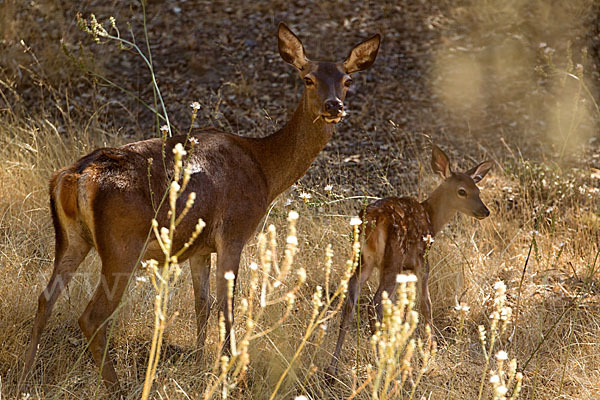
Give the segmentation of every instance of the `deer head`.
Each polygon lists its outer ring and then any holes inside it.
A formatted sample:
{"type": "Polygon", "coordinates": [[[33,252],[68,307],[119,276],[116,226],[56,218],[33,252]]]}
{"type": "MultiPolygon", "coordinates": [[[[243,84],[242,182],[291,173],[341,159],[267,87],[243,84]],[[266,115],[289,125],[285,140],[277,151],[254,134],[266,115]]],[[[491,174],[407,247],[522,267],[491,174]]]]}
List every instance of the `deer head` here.
{"type": "Polygon", "coordinates": [[[377,55],[382,37],[378,34],[355,46],[344,61],[339,63],[312,61],[306,57],[303,45],[299,39],[284,23],[280,23],[278,31],[278,44],[280,54],[284,61],[296,67],[306,86],[305,96],[307,100],[308,111],[314,116],[314,120],[321,118],[328,124],[339,122],[344,115],[344,100],[348,89],[352,82],[350,74],[367,69],[373,64],[377,55]]]}
{"type": "Polygon", "coordinates": [[[493,161],[485,161],[463,173],[461,172],[453,172],[450,166],[450,162],[446,154],[437,146],[433,144],[432,159],[431,164],[434,171],[444,178],[444,180],[435,192],[444,193],[445,208],[455,210],[478,219],[483,219],[489,216],[490,212],[480,198],[480,192],[476,184],[484,178],[493,165],[493,161]]]}

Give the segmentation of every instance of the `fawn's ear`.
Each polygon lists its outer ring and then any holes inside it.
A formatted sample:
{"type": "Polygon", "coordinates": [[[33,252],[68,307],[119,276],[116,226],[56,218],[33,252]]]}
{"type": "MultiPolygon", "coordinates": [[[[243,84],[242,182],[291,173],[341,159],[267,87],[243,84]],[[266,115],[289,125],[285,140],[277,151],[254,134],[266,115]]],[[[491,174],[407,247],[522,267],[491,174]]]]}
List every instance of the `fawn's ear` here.
{"type": "Polygon", "coordinates": [[[432,157],[431,164],[432,168],[436,173],[440,174],[442,178],[446,179],[450,177],[452,173],[450,166],[450,162],[446,154],[437,146],[434,143],[432,146],[432,157]]]}
{"type": "Polygon", "coordinates": [[[375,61],[381,42],[381,34],[377,34],[372,37],[355,46],[351,51],[343,64],[345,70],[348,74],[364,70],[370,67],[375,61]]]}
{"type": "Polygon", "coordinates": [[[285,23],[281,22],[278,29],[278,44],[279,52],[284,61],[294,66],[301,71],[308,62],[308,60],[305,55],[305,51],[302,43],[299,38],[295,35],[285,23]]]}
{"type": "Polygon", "coordinates": [[[482,180],[492,167],[494,163],[494,162],[489,160],[483,162],[469,170],[464,173],[470,176],[471,176],[475,183],[477,183],[482,180]]]}

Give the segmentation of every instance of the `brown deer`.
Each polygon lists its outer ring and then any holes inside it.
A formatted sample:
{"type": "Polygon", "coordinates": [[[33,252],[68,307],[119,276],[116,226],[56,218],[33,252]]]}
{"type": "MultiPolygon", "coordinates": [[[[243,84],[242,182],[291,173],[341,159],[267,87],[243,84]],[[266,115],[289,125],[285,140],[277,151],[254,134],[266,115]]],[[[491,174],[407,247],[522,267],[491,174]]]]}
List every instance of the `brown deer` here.
{"type": "MultiPolygon", "coordinates": [[[[194,135],[195,145],[187,162],[192,166],[192,177],[177,204],[177,213],[184,209],[189,193],[196,192],[195,204],[176,231],[173,249],[181,249],[193,232],[200,218],[207,224],[193,244],[179,258],[179,263],[189,258],[194,292],[199,348],[204,345],[210,308],[209,278],[211,253],[217,252],[216,278],[217,282],[216,298],[218,307],[224,318],[227,333],[231,332],[233,319],[228,300],[225,274],[230,271],[237,275],[242,251],[273,200],[303,175],[334,133],[334,126],[344,115],[344,99],[351,82],[350,74],[369,68],[375,61],[381,38],[378,34],[355,46],[343,62],[321,62],[308,60],[301,40],[282,22],[278,29],[278,47],[282,59],[297,68],[306,86],[297,109],[287,124],[274,134],[263,138],[246,138],[211,129],[202,130],[194,135]]],[[[57,172],[50,181],[50,203],[56,239],[54,269],[47,287],[40,296],[29,348],[26,354],[23,377],[27,375],[33,364],[42,331],[60,294],[92,247],[96,248],[102,263],[101,282],[78,322],[89,343],[89,349],[96,363],[102,367],[101,375],[108,388],[119,389],[119,383],[109,352],[102,364],[107,344],[106,336],[108,321],[118,305],[140,255],[145,250],[144,259],[163,259],[156,239],[144,247],[155,214],[151,193],[157,196],[165,192],[173,171],[173,147],[181,142],[189,150],[191,145],[184,135],[168,139],[164,145],[165,161],[160,163],[163,152],[163,142],[158,138],[136,142],[119,147],[98,149],[57,172]],[[148,175],[149,159],[155,160],[148,175]]],[[[168,204],[158,209],[156,218],[160,226],[168,226],[168,204]]],[[[228,351],[229,341],[228,337],[223,347],[228,351]]]]}
{"type": "Polygon", "coordinates": [[[444,180],[425,201],[419,202],[413,198],[405,197],[401,198],[393,197],[384,198],[368,205],[361,213],[361,234],[364,238],[361,254],[360,264],[349,281],[348,294],[342,312],[339,334],[333,358],[326,372],[332,377],[337,374],[337,365],[349,321],[352,319],[358,298],[359,287],[366,282],[375,268],[379,269],[380,283],[372,302],[378,321],[382,320],[382,310],[381,299],[384,291],[393,296],[395,292],[396,276],[405,270],[413,270],[420,278],[420,308],[428,324],[432,326],[431,304],[428,287],[429,264],[424,256],[430,241],[449,221],[458,211],[479,219],[486,218],[490,213],[479,197],[480,192],[476,185],[487,173],[494,163],[490,161],[486,161],[463,173],[451,171],[449,157],[438,147],[433,145],[431,165],[434,171],[441,175],[444,180]]]}

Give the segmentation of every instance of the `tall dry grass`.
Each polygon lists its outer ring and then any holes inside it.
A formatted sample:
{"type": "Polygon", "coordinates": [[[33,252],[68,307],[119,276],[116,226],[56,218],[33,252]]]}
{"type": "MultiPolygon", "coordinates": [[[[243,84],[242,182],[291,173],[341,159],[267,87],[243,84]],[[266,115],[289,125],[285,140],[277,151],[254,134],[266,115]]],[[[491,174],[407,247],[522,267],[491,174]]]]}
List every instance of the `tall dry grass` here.
{"type": "MultiPolygon", "coordinates": [[[[494,398],[500,383],[513,388],[517,370],[522,376],[521,399],[594,399],[600,396],[599,277],[600,174],[586,165],[562,166],[551,153],[545,162],[532,162],[513,148],[493,149],[499,166],[481,183],[482,198],[492,211],[492,217],[479,222],[460,215],[437,237],[429,256],[432,267],[430,283],[438,351],[433,356],[418,352],[416,339],[426,340],[426,335],[413,326],[407,341],[389,359],[371,342],[366,317],[345,343],[339,377],[332,385],[321,372],[328,365],[336,338],[341,294],[340,285],[348,276],[349,260],[353,260],[353,232],[348,223],[366,201],[360,198],[367,189],[334,187],[326,192],[302,186],[291,189],[275,203],[259,230],[268,236],[259,236],[248,244],[242,259],[235,336],[243,339],[248,332],[255,332],[244,353],[245,372],[221,375],[223,362],[217,353],[220,334],[215,314],[210,318],[205,360],[198,366],[195,357],[195,326],[191,280],[186,267],[167,293],[169,315],[151,394],[155,398],[203,398],[213,388],[210,398],[350,398],[406,398],[459,399],[494,398]],[[297,245],[290,272],[306,271],[306,279],[294,289],[294,303],[274,303],[249,329],[246,303],[260,304],[261,293],[252,282],[265,264],[265,238],[286,248],[289,210],[298,210],[300,217],[294,226],[297,245]],[[501,305],[512,308],[510,323],[495,337],[493,347],[489,347],[499,306],[497,281],[507,285],[501,305]],[[404,348],[413,338],[415,349],[407,364],[403,364],[404,348]],[[500,349],[517,360],[516,370],[499,355],[500,349]],[[310,193],[312,197],[298,195],[302,190],[310,193]],[[481,325],[486,334],[483,344],[481,325]]],[[[47,180],[52,172],[98,146],[123,143],[123,139],[94,120],[72,117],[59,108],[38,114],[27,112],[16,96],[0,116],[0,159],[4,161],[0,174],[0,362],[0,398],[17,398],[16,387],[38,297],[52,270],[53,234],[47,206],[47,180]]],[[[59,301],[42,338],[34,373],[27,387],[29,398],[94,398],[105,394],[76,322],[98,281],[99,263],[95,254],[90,254],[59,301]]],[[[126,294],[124,306],[116,319],[111,342],[117,370],[132,400],[142,395],[154,329],[155,289],[145,279],[135,279],[126,294]]],[[[423,197],[435,186],[435,178],[424,172],[421,187],[407,185],[398,192],[423,197]]],[[[373,281],[363,289],[359,315],[366,316],[365,303],[375,291],[373,281]]],[[[578,133],[579,124],[567,125],[561,144],[578,133]]],[[[418,159],[413,172],[428,171],[428,158],[418,159]]],[[[58,99],[66,100],[47,78],[45,87],[58,99]]],[[[415,143],[415,151],[427,151],[426,146],[415,143]]],[[[565,113],[572,115],[572,104],[565,105],[565,113]]],[[[391,303],[387,315],[394,314],[391,303]]]]}

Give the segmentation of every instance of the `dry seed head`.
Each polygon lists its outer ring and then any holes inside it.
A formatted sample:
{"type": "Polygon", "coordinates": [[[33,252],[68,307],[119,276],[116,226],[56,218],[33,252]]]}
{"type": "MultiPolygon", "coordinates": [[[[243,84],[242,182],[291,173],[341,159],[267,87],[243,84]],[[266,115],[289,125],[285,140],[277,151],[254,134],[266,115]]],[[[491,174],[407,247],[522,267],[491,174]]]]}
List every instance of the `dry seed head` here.
{"type": "Polygon", "coordinates": [[[224,274],[224,278],[229,281],[231,281],[235,279],[235,273],[234,275],[233,271],[228,271],[224,274]]]}
{"type": "Polygon", "coordinates": [[[396,277],[396,282],[398,283],[402,283],[417,282],[418,279],[417,279],[416,275],[412,274],[408,275],[404,274],[398,274],[396,277]]]}
{"type": "Polygon", "coordinates": [[[523,374],[521,372],[517,372],[515,376],[515,379],[518,381],[516,382],[521,382],[523,378],[523,374]]]}
{"type": "Polygon", "coordinates": [[[504,282],[502,281],[497,281],[494,285],[494,289],[496,292],[496,294],[504,294],[506,291],[506,286],[504,282]]]}
{"type": "Polygon", "coordinates": [[[162,241],[164,245],[168,247],[168,245],[170,245],[169,233],[169,229],[165,227],[162,227],[160,230],[161,241],[162,241]]]}
{"type": "Polygon", "coordinates": [[[507,389],[504,385],[500,385],[495,388],[495,394],[496,398],[501,398],[501,399],[505,398],[506,393],[508,392],[508,387],[507,389]]]}
{"type": "Polygon", "coordinates": [[[289,307],[290,307],[295,303],[295,299],[296,297],[294,293],[293,292],[289,292],[286,296],[287,302],[289,307]]]}
{"type": "Polygon", "coordinates": [[[504,321],[509,321],[512,315],[512,309],[509,307],[503,307],[501,310],[500,315],[500,319],[504,321]]]}
{"type": "Polygon", "coordinates": [[[186,187],[190,179],[193,172],[192,167],[192,165],[187,165],[184,171],[182,186],[185,187],[186,187]]]}
{"type": "Polygon", "coordinates": [[[303,284],[306,282],[307,276],[306,270],[302,267],[300,267],[297,272],[298,276],[299,284],[303,284]]]}
{"type": "Polygon", "coordinates": [[[357,226],[361,224],[362,222],[362,220],[358,217],[352,217],[350,221],[350,225],[353,226],[357,226]]]}
{"type": "Polygon", "coordinates": [[[174,146],[173,151],[173,152],[176,158],[182,159],[187,153],[182,144],[180,143],[178,143],[174,146]]]}
{"type": "Polygon", "coordinates": [[[288,220],[289,222],[298,220],[299,216],[298,212],[291,210],[288,214],[288,220]]]}
{"type": "Polygon", "coordinates": [[[171,208],[171,210],[175,210],[175,207],[178,194],[180,189],[180,185],[177,181],[173,181],[171,184],[169,194],[169,201],[171,208]]]}
{"type": "Polygon", "coordinates": [[[486,342],[486,331],[483,325],[479,325],[478,328],[480,341],[485,344],[486,342]]]}

